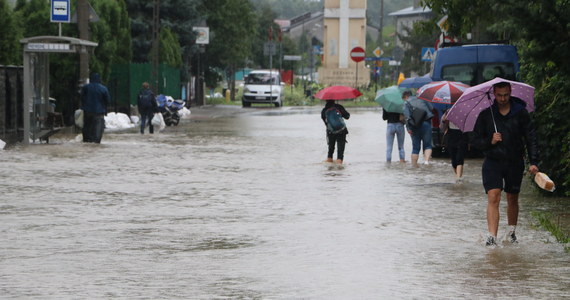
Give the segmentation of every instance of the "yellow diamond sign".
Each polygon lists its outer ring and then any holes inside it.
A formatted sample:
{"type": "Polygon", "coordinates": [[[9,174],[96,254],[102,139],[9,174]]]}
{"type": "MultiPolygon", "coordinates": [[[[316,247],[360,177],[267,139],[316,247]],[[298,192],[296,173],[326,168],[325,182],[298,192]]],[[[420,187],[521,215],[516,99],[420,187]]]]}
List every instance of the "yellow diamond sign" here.
{"type": "Polygon", "coordinates": [[[380,57],[384,52],[378,47],[373,51],[373,53],[376,57],[380,57]]]}

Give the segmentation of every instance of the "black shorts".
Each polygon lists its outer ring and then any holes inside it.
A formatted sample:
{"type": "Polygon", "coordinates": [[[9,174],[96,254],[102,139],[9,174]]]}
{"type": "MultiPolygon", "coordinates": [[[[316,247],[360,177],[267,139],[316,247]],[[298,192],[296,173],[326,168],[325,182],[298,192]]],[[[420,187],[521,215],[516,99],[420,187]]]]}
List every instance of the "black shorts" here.
{"type": "Polygon", "coordinates": [[[482,175],[483,185],[486,192],[492,189],[499,189],[503,190],[507,193],[513,194],[517,194],[520,192],[524,169],[524,160],[516,161],[500,161],[486,158],[483,163],[482,170],[482,175]]]}

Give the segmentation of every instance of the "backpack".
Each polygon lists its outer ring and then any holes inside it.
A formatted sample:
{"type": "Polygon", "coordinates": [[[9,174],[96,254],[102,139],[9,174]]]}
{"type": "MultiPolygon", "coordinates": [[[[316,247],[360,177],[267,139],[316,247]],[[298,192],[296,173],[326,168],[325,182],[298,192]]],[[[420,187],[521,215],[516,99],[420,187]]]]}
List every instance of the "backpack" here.
{"type": "Polygon", "coordinates": [[[329,131],[334,134],[340,133],[341,132],[346,129],[346,125],[342,116],[339,110],[335,107],[330,107],[332,108],[328,108],[325,112],[325,116],[327,125],[328,132],[329,131]]]}
{"type": "Polygon", "coordinates": [[[427,118],[427,111],[423,109],[416,107],[412,105],[409,105],[411,109],[410,113],[410,117],[407,122],[408,122],[408,126],[412,127],[413,128],[420,128],[423,123],[427,118]]]}
{"type": "Polygon", "coordinates": [[[143,89],[139,95],[139,98],[138,102],[139,108],[149,108],[154,107],[156,106],[156,102],[153,95],[151,91],[147,89],[144,90],[143,89]]]}

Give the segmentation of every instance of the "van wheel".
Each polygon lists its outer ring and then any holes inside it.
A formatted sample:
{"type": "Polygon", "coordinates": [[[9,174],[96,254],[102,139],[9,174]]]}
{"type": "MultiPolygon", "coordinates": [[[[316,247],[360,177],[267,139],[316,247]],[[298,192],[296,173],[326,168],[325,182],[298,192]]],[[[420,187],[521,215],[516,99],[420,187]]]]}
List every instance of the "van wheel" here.
{"type": "Polygon", "coordinates": [[[282,103],[281,102],[277,102],[273,104],[276,106],[274,107],[281,107],[282,105],[282,103]]]}
{"type": "Polygon", "coordinates": [[[243,101],[242,102],[242,106],[245,107],[251,107],[251,103],[243,101]]]}

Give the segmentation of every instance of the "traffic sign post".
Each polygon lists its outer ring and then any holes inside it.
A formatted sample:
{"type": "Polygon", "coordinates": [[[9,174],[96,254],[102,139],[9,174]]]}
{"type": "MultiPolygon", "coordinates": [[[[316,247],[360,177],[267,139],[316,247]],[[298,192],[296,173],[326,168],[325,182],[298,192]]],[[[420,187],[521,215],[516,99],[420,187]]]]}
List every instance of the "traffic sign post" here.
{"type": "Polygon", "coordinates": [[[69,0],[51,0],[51,7],[50,22],[58,22],[59,36],[63,35],[62,34],[61,29],[61,23],[70,23],[70,7],[69,0]]]}
{"type": "Polygon", "coordinates": [[[424,47],[422,49],[421,56],[421,60],[424,61],[432,61],[434,57],[435,49],[436,48],[424,47]]]}
{"type": "Polygon", "coordinates": [[[356,62],[356,73],[355,88],[358,88],[358,63],[364,60],[366,56],[365,50],[361,47],[355,47],[351,50],[350,55],[352,60],[356,62]]]}

